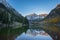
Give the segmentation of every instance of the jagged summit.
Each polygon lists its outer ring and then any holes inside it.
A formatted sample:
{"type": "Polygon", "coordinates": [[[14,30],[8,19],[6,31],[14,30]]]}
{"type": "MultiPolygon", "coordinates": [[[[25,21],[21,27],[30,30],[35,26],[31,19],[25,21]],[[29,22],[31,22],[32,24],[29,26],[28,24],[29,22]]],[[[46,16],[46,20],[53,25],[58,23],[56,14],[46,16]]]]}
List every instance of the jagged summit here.
{"type": "Polygon", "coordinates": [[[35,13],[27,15],[28,16],[38,16],[36,15],[38,14],[35,13]]]}
{"type": "Polygon", "coordinates": [[[60,8],[60,4],[59,4],[55,7],[60,8]]]}
{"type": "Polygon", "coordinates": [[[46,14],[39,14],[39,16],[47,16],[49,14],[44,13],[46,14]]]}

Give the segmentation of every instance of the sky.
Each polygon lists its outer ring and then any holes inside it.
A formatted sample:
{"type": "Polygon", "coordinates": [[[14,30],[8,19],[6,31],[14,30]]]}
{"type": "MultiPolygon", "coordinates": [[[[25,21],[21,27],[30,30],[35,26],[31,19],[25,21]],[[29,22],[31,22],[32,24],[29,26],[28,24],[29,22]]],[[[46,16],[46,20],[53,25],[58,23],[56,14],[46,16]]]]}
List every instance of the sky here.
{"type": "Polygon", "coordinates": [[[43,13],[49,14],[50,11],[55,8],[57,4],[60,4],[60,0],[7,0],[8,3],[21,14],[24,16],[26,16],[26,15],[34,13],[39,14],[45,14],[43,13]]]}

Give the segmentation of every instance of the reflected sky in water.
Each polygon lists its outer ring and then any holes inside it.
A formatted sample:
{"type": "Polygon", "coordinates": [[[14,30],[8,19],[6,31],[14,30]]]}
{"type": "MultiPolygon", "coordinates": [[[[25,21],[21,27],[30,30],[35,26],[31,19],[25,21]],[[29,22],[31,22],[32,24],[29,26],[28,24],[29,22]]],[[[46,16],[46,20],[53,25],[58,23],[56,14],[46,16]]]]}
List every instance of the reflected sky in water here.
{"type": "Polygon", "coordinates": [[[26,33],[24,32],[15,39],[16,40],[52,40],[52,39],[45,31],[41,30],[32,30],[28,29],[26,33]]]}

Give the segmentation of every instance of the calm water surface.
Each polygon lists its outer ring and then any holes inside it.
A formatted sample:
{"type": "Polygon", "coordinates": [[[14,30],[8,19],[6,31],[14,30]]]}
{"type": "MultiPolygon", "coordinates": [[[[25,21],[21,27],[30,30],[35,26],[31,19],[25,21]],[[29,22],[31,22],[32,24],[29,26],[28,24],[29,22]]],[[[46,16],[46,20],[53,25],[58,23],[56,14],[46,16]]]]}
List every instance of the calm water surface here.
{"type": "Polygon", "coordinates": [[[52,40],[52,39],[45,31],[41,30],[37,30],[33,29],[35,30],[31,29],[33,30],[29,29],[28,29],[26,33],[24,32],[18,36],[15,40],[52,40]]]}

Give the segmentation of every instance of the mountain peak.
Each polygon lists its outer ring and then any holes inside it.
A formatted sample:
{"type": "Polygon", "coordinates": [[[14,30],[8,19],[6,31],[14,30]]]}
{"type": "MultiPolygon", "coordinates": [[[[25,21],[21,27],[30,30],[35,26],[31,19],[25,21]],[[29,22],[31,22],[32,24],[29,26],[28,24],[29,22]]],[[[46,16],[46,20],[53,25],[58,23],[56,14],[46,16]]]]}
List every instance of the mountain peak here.
{"type": "Polygon", "coordinates": [[[39,14],[39,16],[47,16],[49,14],[39,14]]]}
{"type": "Polygon", "coordinates": [[[58,3],[57,8],[60,8],[60,4],[59,5],[58,3]]]}
{"type": "Polygon", "coordinates": [[[29,16],[36,16],[38,15],[34,13],[32,14],[26,15],[29,16]]]}

